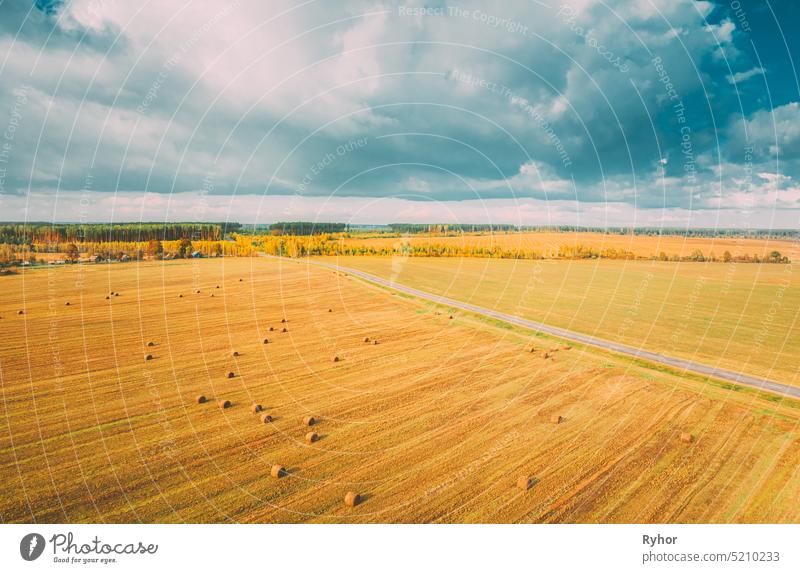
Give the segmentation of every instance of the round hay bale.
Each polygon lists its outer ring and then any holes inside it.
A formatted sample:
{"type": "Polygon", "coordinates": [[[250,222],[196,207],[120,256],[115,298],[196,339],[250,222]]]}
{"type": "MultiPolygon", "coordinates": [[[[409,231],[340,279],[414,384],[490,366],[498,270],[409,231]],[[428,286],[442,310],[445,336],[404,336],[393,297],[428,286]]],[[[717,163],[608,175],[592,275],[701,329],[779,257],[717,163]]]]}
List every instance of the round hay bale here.
{"type": "Polygon", "coordinates": [[[210,297],[214,297],[215,296],[212,292],[210,296],[210,297]]]}
{"type": "Polygon", "coordinates": [[[153,341],[149,341],[147,344],[148,347],[153,347],[155,346],[155,342],[153,341]]]}
{"type": "Polygon", "coordinates": [[[116,297],[120,296],[120,293],[117,292],[113,295],[116,297]]]}
{"type": "Polygon", "coordinates": [[[354,492],[350,491],[351,492],[347,492],[344,498],[344,503],[349,507],[354,507],[359,504],[360,504],[362,500],[360,495],[354,492]]]}
{"type": "Polygon", "coordinates": [[[535,347],[531,347],[529,350],[530,353],[534,353],[536,352],[536,348],[535,347]]]}
{"type": "Polygon", "coordinates": [[[198,290],[197,288],[195,291],[196,294],[199,294],[200,292],[199,288],[198,290]]]}
{"type": "Polygon", "coordinates": [[[271,415],[266,413],[261,415],[260,419],[262,423],[270,423],[274,420],[273,419],[271,415]]]}
{"type": "Polygon", "coordinates": [[[685,443],[691,443],[694,441],[694,437],[691,433],[683,432],[685,433],[681,433],[680,438],[681,441],[685,443]]]}
{"type": "Polygon", "coordinates": [[[238,351],[233,351],[232,354],[233,357],[238,357],[239,355],[238,351]]]}
{"type": "Polygon", "coordinates": [[[288,329],[284,327],[282,330],[282,333],[287,333],[288,331],[288,329]]]}
{"type": "Polygon", "coordinates": [[[179,296],[178,294],[179,298],[183,298],[183,294],[179,294],[179,296]]]}
{"type": "Polygon", "coordinates": [[[216,289],[220,289],[220,286],[218,285],[216,285],[216,289]]]}
{"type": "Polygon", "coordinates": [[[454,318],[453,315],[449,315],[449,319],[452,320],[454,318]]]}
{"type": "Polygon", "coordinates": [[[334,356],[333,361],[334,362],[339,362],[340,360],[341,359],[337,356],[334,356]]]}
{"type": "Polygon", "coordinates": [[[333,311],[330,307],[328,310],[329,313],[332,313],[333,311]]]}
{"type": "Polygon", "coordinates": [[[235,377],[235,373],[231,371],[230,370],[227,374],[227,378],[230,379],[234,378],[235,377]]]}
{"type": "Polygon", "coordinates": [[[243,282],[243,279],[241,278],[239,278],[239,282],[243,282]]]}
{"type": "Polygon", "coordinates": [[[369,343],[370,342],[370,338],[368,337],[364,337],[363,341],[366,343],[369,343]]]}
{"type": "Polygon", "coordinates": [[[547,352],[546,351],[543,355],[543,359],[547,359],[550,358],[550,354],[547,352]]]}
{"type": "Polygon", "coordinates": [[[145,356],[145,360],[148,361],[152,360],[153,359],[153,355],[152,354],[148,354],[145,356]]]}
{"type": "Polygon", "coordinates": [[[20,315],[24,315],[24,311],[23,310],[19,310],[17,314],[20,315]]]}
{"type": "Polygon", "coordinates": [[[315,432],[309,432],[305,434],[305,438],[306,442],[311,443],[312,443],[316,442],[319,438],[318,434],[315,432]]]}
{"type": "Polygon", "coordinates": [[[268,344],[269,342],[270,341],[266,338],[263,339],[263,344],[268,344]]]}
{"type": "Polygon", "coordinates": [[[110,298],[110,296],[106,296],[105,299],[105,300],[109,300],[110,298]]]}
{"type": "Polygon", "coordinates": [[[70,306],[71,303],[68,301],[66,303],[65,301],[65,306],[70,306]]]}
{"type": "Polygon", "coordinates": [[[283,318],[281,319],[281,323],[286,323],[288,322],[287,319],[283,318]]]}
{"type": "Polygon", "coordinates": [[[558,424],[562,423],[565,419],[561,416],[556,414],[552,414],[550,418],[550,422],[554,424],[558,424]]]}
{"type": "Polygon", "coordinates": [[[528,491],[534,484],[534,480],[530,476],[524,475],[518,478],[516,483],[517,487],[523,491],[528,491]]]}
{"type": "Polygon", "coordinates": [[[255,403],[251,406],[251,411],[256,414],[262,412],[263,408],[261,404],[255,403]]]}
{"type": "Polygon", "coordinates": [[[274,331],[274,327],[270,326],[268,330],[271,332],[274,331]]]}
{"type": "Polygon", "coordinates": [[[281,465],[276,464],[271,467],[271,476],[275,478],[280,478],[284,477],[287,473],[285,467],[281,465]]]}
{"type": "Polygon", "coordinates": [[[114,291],[110,291],[109,295],[110,294],[112,297],[115,293],[114,291]]]}
{"type": "Polygon", "coordinates": [[[313,416],[307,416],[303,418],[303,425],[307,426],[311,426],[315,425],[317,421],[316,420],[313,416]]]}
{"type": "Polygon", "coordinates": [[[229,400],[226,400],[219,402],[219,407],[222,409],[226,409],[231,407],[231,403],[229,400]]]}
{"type": "Polygon", "coordinates": [[[373,345],[378,345],[379,343],[379,341],[378,340],[374,340],[373,343],[373,345]]]}
{"type": "Polygon", "coordinates": [[[207,400],[205,396],[201,394],[196,397],[196,402],[197,404],[201,404],[206,403],[207,400]]]}

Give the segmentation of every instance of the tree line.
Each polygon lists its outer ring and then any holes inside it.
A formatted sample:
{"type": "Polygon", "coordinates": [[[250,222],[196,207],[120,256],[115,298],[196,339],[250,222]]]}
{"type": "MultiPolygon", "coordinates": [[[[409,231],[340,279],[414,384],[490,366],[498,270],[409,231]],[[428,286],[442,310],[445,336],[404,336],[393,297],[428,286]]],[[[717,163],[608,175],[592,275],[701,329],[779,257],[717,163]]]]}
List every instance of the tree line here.
{"type": "Polygon", "coordinates": [[[314,256],[386,256],[495,258],[510,259],[568,259],[657,260],[681,262],[732,262],[755,263],[788,263],[789,259],[776,250],[762,257],[757,254],[733,255],[726,250],[720,258],[712,252],[705,256],[698,248],[688,255],[668,255],[664,253],[648,256],[637,256],[632,252],[624,249],[614,248],[599,249],[584,245],[562,245],[548,252],[526,249],[430,242],[421,244],[399,241],[393,246],[378,246],[347,243],[344,235],[329,234],[308,236],[277,236],[267,235],[252,237],[252,247],[267,254],[295,258],[314,256]]]}
{"type": "Polygon", "coordinates": [[[132,223],[108,224],[63,224],[41,223],[2,223],[0,227],[0,243],[20,245],[27,245],[47,243],[122,242],[136,242],[154,240],[178,240],[185,238],[192,240],[221,240],[226,233],[237,232],[242,225],[235,223],[132,223]]]}
{"type": "Polygon", "coordinates": [[[500,224],[496,225],[486,224],[418,224],[392,223],[384,226],[384,232],[391,235],[416,234],[442,235],[444,236],[467,233],[485,234],[490,233],[516,233],[539,232],[574,233],[600,233],[612,235],[655,236],[669,236],[711,238],[745,238],[800,239],[800,231],[796,229],[750,229],[653,227],[596,227],[565,225],[520,225],[500,224]]]}
{"type": "Polygon", "coordinates": [[[298,222],[280,222],[269,225],[269,233],[275,235],[286,235],[303,236],[318,235],[334,233],[343,233],[349,231],[349,225],[345,223],[327,223],[296,221],[298,222]]]}

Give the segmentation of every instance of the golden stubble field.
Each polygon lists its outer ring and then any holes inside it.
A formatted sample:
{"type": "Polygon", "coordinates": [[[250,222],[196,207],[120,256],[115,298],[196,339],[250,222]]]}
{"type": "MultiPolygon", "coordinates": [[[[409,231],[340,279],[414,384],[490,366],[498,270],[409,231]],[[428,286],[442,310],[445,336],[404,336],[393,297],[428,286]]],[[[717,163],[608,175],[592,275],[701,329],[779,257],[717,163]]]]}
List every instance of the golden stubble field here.
{"type": "Polygon", "coordinates": [[[2,432],[0,436],[0,521],[14,522],[800,522],[800,441],[798,404],[650,368],[616,356],[501,327],[389,293],[337,273],[296,263],[259,259],[227,259],[38,269],[2,279],[0,310],[3,343],[0,352],[2,432]],[[317,415],[319,441],[306,443],[303,416],[317,415]],[[342,499],[348,490],[362,494],[362,504],[347,508],[342,499]],[[249,408],[256,401],[274,420],[264,424],[249,408]],[[289,474],[278,479],[269,476],[273,464],[284,464],[289,474]],[[533,485],[527,492],[515,487],[519,476],[531,476],[533,485]],[[681,432],[692,433],[694,442],[681,442],[681,432]],[[228,410],[216,406],[223,399],[232,401],[228,410]],[[201,392],[210,402],[194,403],[201,392]]]}
{"type": "Polygon", "coordinates": [[[538,261],[462,258],[394,257],[353,257],[323,258],[319,260],[357,269],[435,294],[659,353],[798,386],[800,382],[800,277],[796,264],[762,264],[592,260],[570,261],[538,261]]]}

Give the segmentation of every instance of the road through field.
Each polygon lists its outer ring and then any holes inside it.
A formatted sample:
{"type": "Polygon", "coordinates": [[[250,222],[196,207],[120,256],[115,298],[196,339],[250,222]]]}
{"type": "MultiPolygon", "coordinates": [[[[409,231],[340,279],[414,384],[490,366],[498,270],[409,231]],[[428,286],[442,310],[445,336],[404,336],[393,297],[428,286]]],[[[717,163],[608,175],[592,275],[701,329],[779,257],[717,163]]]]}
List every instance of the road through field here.
{"type": "Polygon", "coordinates": [[[705,375],[770,392],[795,398],[800,398],[800,388],[769,380],[711,366],[697,362],[668,356],[565,329],[526,319],[513,315],[441,296],[406,286],[353,268],[316,261],[308,261],[312,264],[343,272],[386,287],[423,299],[457,308],[562,338],[662,364],[689,372],[705,375]]]}

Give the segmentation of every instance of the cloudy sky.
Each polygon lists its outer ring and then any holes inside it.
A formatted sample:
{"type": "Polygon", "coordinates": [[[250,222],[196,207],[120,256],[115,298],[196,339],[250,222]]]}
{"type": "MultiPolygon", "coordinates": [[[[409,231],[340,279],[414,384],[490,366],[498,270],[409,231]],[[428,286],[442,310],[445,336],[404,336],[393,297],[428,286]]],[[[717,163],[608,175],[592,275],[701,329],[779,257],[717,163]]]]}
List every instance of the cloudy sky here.
{"type": "Polygon", "coordinates": [[[794,0],[521,0],[512,2],[232,1],[0,0],[0,220],[117,221],[214,220],[259,223],[298,219],[363,223],[410,222],[696,226],[797,228],[800,215],[800,82],[794,60],[800,61],[800,12],[794,0]]]}

